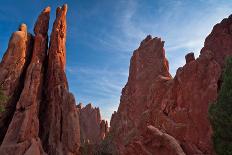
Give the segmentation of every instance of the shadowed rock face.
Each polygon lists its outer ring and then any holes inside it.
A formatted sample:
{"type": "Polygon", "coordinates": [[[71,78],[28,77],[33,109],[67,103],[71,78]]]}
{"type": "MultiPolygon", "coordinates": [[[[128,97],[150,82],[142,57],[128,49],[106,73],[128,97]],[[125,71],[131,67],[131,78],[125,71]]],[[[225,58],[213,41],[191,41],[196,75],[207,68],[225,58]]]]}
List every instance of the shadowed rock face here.
{"type": "Polygon", "coordinates": [[[19,31],[13,33],[6,53],[1,63],[0,68],[1,73],[0,78],[5,95],[10,97],[9,101],[5,104],[6,110],[0,117],[1,137],[4,138],[0,148],[0,155],[40,155],[44,154],[55,155],[64,155],[68,154],[79,155],[80,137],[79,118],[75,104],[75,100],[73,96],[69,91],[65,73],[65,58],[66,51],[65,47],[66,37],[66,22],[67,5],[57,8],[56,19],[54,23],[48,50],[48,32],[50,8],[48,7],[42,11],[37,20],[34,29],[35,36],[33,37],[27,33],[27,29],[25,24],[21,25],[19,31]]]}
{"type": "Polygon", "coordinates": [[[183,150],[177,140],[173,137],[167,134],[162,132],[158,129],[153,126],[149,125],[146,130],[140,138],[141,139],[134,140],[133,143],[129,144],[124,154],[129,155],[133,154],[138,155],[140,154],[145,155],[157,154],[158,153],[160,155],[185,155],[184,151],[183,150]]]}
{"type": "Polygon", "coordinates": [[[170,145],[162,146],[166,138],[162,136],[159,137],[160,140],[158,144],[156,138],[150,138],[147,128],[151,125],[161,132],[174,140],[181,148],[184,153],[189,155],[196,154],[213,154],[211,138],[212,132],[208,118],[208,105],[216,100],[220,86],[220,77],[223,70],[225,58],[232,55],[232,34],[231,30],[232,24],[232,16],[228,17],[214,27],[210,35],[206,38],[204,47],[202,49],[199,58],[195,59],[193,54],[186,55],[186,64],[178,69],[174,79],[169,75],[163,51],[163,47],[160,40],[155,41],[149,36],[143,41],[138,49],[134,53],[131,60],[130,71],[128,82],[122,92],[120,105],[118,111],[112,115],[111,124],[111,130],[109,134],[115,135],[113,141],[117,146],[120,154],[163,154],[165,151],[177,155],[179,151],[172,149],[170,145]],[[148,43],[153,41],[155,43],[148,43]],[[157,53],[163,53],[162,55],[157,53]]]}
{"type": "Polygon", "coordinates": [[[79,104],[78,107],[80,115],[80,126],[81,140],[81,144],[100,144],[100,142],[104,139],[108,132],[108,125],[107,121],[101,119],[100,111],[99,108],[95,108],[91,105],[93,104],[89,104],[84,107],[81,106],[81,104],[79,104]]]}

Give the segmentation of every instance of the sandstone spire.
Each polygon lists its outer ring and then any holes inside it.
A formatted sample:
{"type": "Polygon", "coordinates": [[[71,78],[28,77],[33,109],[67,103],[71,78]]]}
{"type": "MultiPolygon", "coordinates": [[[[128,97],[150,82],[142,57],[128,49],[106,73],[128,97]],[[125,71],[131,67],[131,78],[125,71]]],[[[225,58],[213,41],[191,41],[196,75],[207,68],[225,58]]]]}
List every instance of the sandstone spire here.
{"type": "Polygon", "coordinates": [[[123,88],[119,107],[117,112],[111,122],[111,129],[118,133],[117,138],[121,142],[125,134],[137,126],[141,118],[142,114],[146,109],[148,105],[148,100],[147,95],[149,92],[151,87],[155,82],[158,76],[168,77],[170,80],[171,76],[169,73],[169,69],[168,62],[165,56],[164,43],[160,38],[152,38],[149,34],[141,43],[139,48],[136,50],[134,52],[130,62],[129,76],[128,81],[125,87],[123,88]]]}
{"type": "Polygon", "coordinates": [[[60,155],[67,154],[71,154],[75,155],[79,153],[80,139],[79,117],[77,111],[75,104],[75,100],[73,96],[68,89],[68,85],[65,73],[65,61],[66,49],[65,45],[66,41],[66,21],[67,5],[63,5],[62,7],[57,8],[56,13],[56,18],[54,23],[50,39],[50,43],[48,53],[48,63],[46,77],[46,100],[42,103],[41,122],[42,122],[41,135],[43,143],[44,148],[47,153],[51,155],[55,154],[60,155]]]}
{"type": "MultiPolygon", "coordinates": [[[[39,120],[38,116],[39,112],[39,107],[41,100],[42,94],[42,90],[44,75],[44,63],[47,55],[48,37],[47,33],[49,24],[49,20],[50,8],[48,7],[42,11],[42,12],[39,16],[35,25],[34,34],[35,32],[33,52],[30,64],[28,66],[25,78],[24,87],[21,94],[18,102],[17,103],[16,110],[13,117],[6,134],[2,144],[0,148],[0,154],[17,155],[29,154],[38,155],[44,154],[44,152],[40,140],[38,136],[39,132],[39,120]]],[[[24,25],[21,29],[25,29],[24,25]]]]}
{"type": "Polygon", "coordinates": [[[23,88],[24,78],[27,66],[29,64],[33,46],[33,38],[31,34],[27,33],[27,27],[25,24],[21,24],[18,31],[14,32],[11,37],[9,42],[8,47],[2,59],[0,66],[0,72],[1,70],[0,79],[0,86],[4,93],[8,98],[8,101],[3,105],[5,109],[5,111],[0,114],[0,143],[1,143],[8,128],[8,126],[13,116],[16,107],[16,103],[19,98],[21,92],[23,88]]]}

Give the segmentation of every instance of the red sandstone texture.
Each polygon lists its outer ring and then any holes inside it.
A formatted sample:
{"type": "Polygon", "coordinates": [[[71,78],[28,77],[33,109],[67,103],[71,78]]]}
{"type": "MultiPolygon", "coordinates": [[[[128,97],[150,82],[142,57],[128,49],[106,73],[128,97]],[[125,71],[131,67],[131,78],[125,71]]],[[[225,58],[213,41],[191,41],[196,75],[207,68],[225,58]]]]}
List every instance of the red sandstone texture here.
{"type": "Polygon", "coordinates": [[[73,95],[69,92],[65,72],[66,51],[65,47],[66,37],[66,22],[67,4],[62,7],[59,7],[56,12],[56,17],[50,39],[49,50],[48,47],[48,32],[50,8],[48,7],[42,11],[38,18],[34,28],[34,37],[28,33],[26,25],[22,24],[17,32],[13,33],[9,43],[8,48],[4,56],[0,65],[0,80],[3,91],[5,95],[10,97],[4,105],[6,109],[0,116],[0,136],[1,138],[0,155],[42,155],[46,154],[53,155],[76,155],[80,154],[79,150],[80,142],[80,128],[78,111],[77,111],[73,95]]]}
{"type": "Polygon", "coordinates": [[[11,37],[9,42],[8,47],[2,59],[0,66],[0,86],[4,93],[8,98],[8,101],[3,105],[5,109],[5,111],[0,114],[0,143],[2,143],[2,141],[12,118],[13,117],[16,106],[17,100],[18,100],[23,87],[23,80],[25,75],[26,69],[29,63],[32,51],[33,43],[33,38],[31,34],[27,33],[27,25],[23,24],[19,26],[19,30],[13,33],[11,37]]]}
{"type": "Polygon", "coordinates": [[[4,104],[5,111],[0,114],[0,155],[42,155],[46,154],[53,155],[80,155],[80,145],[87,143],[87,148],[82,148],[81,152],[97,153],[106,153],[109,149],[112,153],[113,144],[117,147],[116,152],[123,155],[149,155],[153,154],[166,155],[192,155],[199,154],[210,155],[214,154],[211,138],[212,132],[208,118],[208,107],[210,103],[214,102],[220,89],[221,79],[220,79],[226,57],[232,56],[232,15],[215,26],[211,33],[206,39],[199,58],[195,59],[194,53],[186,54],[186,64],[178,69],[174,78],[170,76],[168,62],[165,56],[164,43],[160,38],[154,38],[147,36],[145,40],[141,42],[140,46],[134,53],[131,59],[128,82],[123,89],[119,109],[112,115],[110,133],[107,121],[101,120],[100,110],[89,105],[84,108],[80,106],[76,107],[74,97],[69,91],[65,70],[66,56],[66,21],[67,5],[56,9],[56,17],[53,27],[48,48],[48,32],[50,8],[44,9],[39,16],[34,28],[34,36],[28,33],[26,24],[22,24],[17,31],[12,34],[7,50],[0,64],[0,80],[1,88],[8,99],[4,104]]]}
{"type": "Polygon", "coordinates": [[[100,144],[103,139],[104,139],[108,132],[108,125],[107,121],[101,119],[100,111],[99,108],[94,108],[91,103],[87,105],[84,107],[83,108],[81,102],[78,106],[79,111],[80,115],[80,124],[81,142],[83,144],[100,144]]]}
{"type": "Polygon", "coordinates": [[[49,154],[78,154],[79,150],[80,140],[79,117],[76,109],[75,100],[73,96],[68,89],[68,85],[65,73],[66,45],[65,47],[66,39],[66,22],[67,4],[62,7],[58,7],[56,11],[56,19],[54,23],[50,39],[50,43],[48,53],[48,63],[46,75],[45,96],[46,100],[43,102],[44,106],[42,110],[43,115],[41,119],[47,121],[42,121],[42,129],[41,131],[44,148],[49,154]]]}
{"type": "Polygon", "coordinates": [[[132,56],[128,81],[126,85],[123,89],[119,108],[117,112],[112,115],[111,124],[111,129],[109,134],[114,135],[113,141],[116,146],[120,154],[132,154],[136,155],[145,154],[186,154],[190,155],[199,154],[214,154],[211,138],[212,132],[208,118],[208,107],[210,103],[214,102],[217,96],[221,81],[220,78],[226,57],[232,56],[232,15],[229,18],[225,19],[220,23],[215,25],[211,33],[206,39],[200,55],[196,60],[192,53],[186,55],[186,64],[178,69],[174,78],[170,76],[168,68],[168,63],[165,57],[163,46],[163,42],[158,38],[152,38],[149,36],[141,43],[140,47],[136,50],[132,56]],[[153,130],[149,132],[146,130],[153,130]]]}
{"type": "Polygon", "coordinates": [[[38,109],[41,99],[42,93],[43,75],[44,66],[43,66],[46,55],[48,40],[47,32],[49,24],[49,18],[50,8],[46,8],[40,15],[36,23],[34,31],[35,35],[34,40],[34,46],[31,61],[27,69],[25,78],[24,87],[21,94],[16,106],[16,110],[13,117],[6,134],[0,149],[0,154],[33,154],[37,155],[45,153],[42,148],[40,140],[38,136],[39,132],[39,128],[38,109]]]}

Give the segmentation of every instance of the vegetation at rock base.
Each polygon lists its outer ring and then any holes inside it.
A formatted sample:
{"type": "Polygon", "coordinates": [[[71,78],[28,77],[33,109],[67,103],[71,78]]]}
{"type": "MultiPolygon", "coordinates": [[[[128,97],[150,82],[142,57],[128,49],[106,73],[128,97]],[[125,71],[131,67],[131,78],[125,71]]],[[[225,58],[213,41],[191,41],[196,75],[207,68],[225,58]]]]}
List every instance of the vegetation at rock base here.
{"type": "Polygon", "coordinates": [[[222,79],[223,81],[216,103],[212,104],[209,108],[209,117],[212,125],[213,131],[213,138],[212,136],[215,152],[219,155],[232,155],[232,57],[228,58],[222,79]]]}
{"type": "Polygon", "coordinates": [[[80,150],[81,155],[118,155],[117,150],[116,152],[116,147],[113,143],[112,138],[113,138],[113,134],[111,133],[109,133],[103,141],[99,144],[93,144],[85,143],[81,145],[80,150]]]}
{"type": "Polygon", "coordinates": [[[111,133],[108,133],[108,134],[105,139],[101,142],[100,147],[100,151],[99,151],[100,153],[98,154],[105,155],[114,155],[118,154],[116,152],[116,147],[113,142],[113,137],[115,136],[111,133]]]}

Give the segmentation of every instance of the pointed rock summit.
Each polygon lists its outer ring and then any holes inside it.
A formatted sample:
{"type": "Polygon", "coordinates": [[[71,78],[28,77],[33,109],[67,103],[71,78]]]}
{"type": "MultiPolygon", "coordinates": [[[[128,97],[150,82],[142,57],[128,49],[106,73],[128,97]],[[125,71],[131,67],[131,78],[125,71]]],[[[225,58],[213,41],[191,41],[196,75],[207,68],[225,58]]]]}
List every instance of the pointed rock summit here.
{"type": "Polygon", "coordinates": [[[67,4],[56,9],[56,15],[49,41],[48,36],[50,13],[51,7],[45,8],[40,14],[34,26],[34,36],[28,32],[26,24],[21,24],[16,32],[12,34],[6,51],[0,64],[0,88],[7,99],[2,105],[5,110],[0,113],[0,155],[54,155],[107,154],[112,155],[116,154],[125,155],[187,155],[204,154],[211,155],[215,154],[212,145],[212,131],[208,117],[208,106],[215,101],[221,88],[221,77],[225,64],[225,59],[232,55],[232,16],[215,25],[211,33],[206,39],[199,57],[195,59],[194,53],[190,53],[185,56],[186,64],[178,69],[174,77],[170,76],[168,60],[165,55],[164,42],[159,38],[148,35],[140,44],[139,48],[134,51],[130,64],[128,81],[123,89],[118,110],[112,114],[110,129],[107,121],[101,119],[100,110],[91,104],[84,106],[82,104],[76,105],[74,97],[69,91],[68,81],[65,73],[66,59],[66,32],[67,26],[66,22],[67,4]]]}
{"type": "Polygon", "coordinates": [[[78,108],[80,115],[80,125],[81,139],[81,143],[82,145],[89,144],[100,144],[103,139],[104,139],[108,132],[108,122],[104,120],[101,119],[100,109],[98,108],[94,108],[92,104],[88,104],[84,107],[81,106],[81,104],[79,104],[78,108]]]}
{"type": "MultiPolygon", "coordinates": [[[[47,32],[49,24],[49,12],[43,11],[40,15],[36,23],[35,28],[34,46],[31,60],[26,72],[24,84],[24,87],[22,91],[19,99],[16,105],[16,110],[14,114],[13,118],[10,124],[0,149],[0,154],[44,154],[38,134],[39,134],[39,120],[38,116],[39,110],[38,108],[40,104],[42,95],[42,87],[44,75],[43,73],[44,69],[44,63],[46,56],[47,45],[48,43],[47,32]]],[[[26,30],[25,24],[22,24],[20,30],[26,30]]]]}
{"type": "Polygon", "coordinates": [[[80,128],[78,111],[77,111],[74,97],[69,91],[65,72],[66,46],[66,22],[67,4],[57,8],[56,17],[50,39],[49,48],[48,47],[48,34],[50,14],[50,7],[45,8],[38,17],[34,27],[34,31],[35,37],[27,32],[27,27],[24,23],[19,27],[19,31],[13,33],[7,50],[0,65],[0,70],[2,74],[0,76],[1,84],[4,94],[10,97],[4,105],[6,110],[0,114],[0,136],[2,140],[0,151],[0,155],[42,155],[46,154],[53,155],[76,155],[80,154],[79,150],[80,142],[80,128]]]}
{"type": "Polygon", "coordinates": [[[202,49],[199,58],[195,59],[194,54],[190,53],[186,55],[186,64],[178,69],[174,78],[171,77],[168,70],[168,63],[165,57],[163,46],[163,42],[159,39],[148,36],[145,40],[141,42],[140,46],[134,53],[131,59],[129,75],[128,81],[125,87],[123,88],[119,107],[117,112],[112,115],[110,132],[109,135],[114,135],[112,139],[113,143],[117,148],[113,151],[123,155],[136,154],[182,155],[185,154],[189,155],[198,154],[214,154],[211,138],[212,134],[212,130],[208,118],[208,110],[209,104],[213,103],[217,98],[221,82],[220,78],[225,64],[225,59],[232,54],[232,35],[231,31],[232,23],[232,15],[214,27],[210,35],[206,38],[204,47],[202,49]]]}
{"type": "Polygon", "coordinates": [[[21,24],[18,31],[14,32],[11,36],[8,46],[8,47],[2,59],[0,66],[0,86],[4,93],[8,98],[6,102],[5,102],[3,106],[5,110],[5,111],[0,113],[0,142],[2,143],[5,134],[16,109],[16,104],[20,96],[20,94],[23,88],[26,70],[29,64],[31,58],[33,46],[33,37],[31,34],[27,33],[27,27],[25,24],[21,24]]]}
{"type": "Polygon", "coordinates": [[[42,129],[40,133],[42,138],[44,148],[47,153],[52,154],[78,154],[79,150],[80,140],[79,117],[76,108],[75,104],[75,100],[73,96],[68,89],[68,85],[65,72],[66,46],[66,20],[67,6],[66,4],[61,7],[62,8],[58,7],[56,13],[56,17],[51,34],[49,47],[48,54],[48,64],[46,73],[45,94],[45,99],[42,104],[41,115],[41,123],[42,129]]]}

